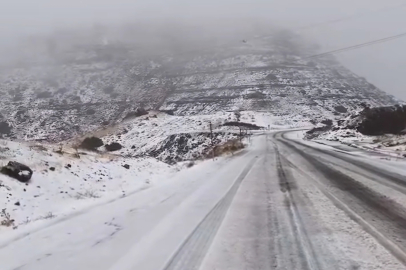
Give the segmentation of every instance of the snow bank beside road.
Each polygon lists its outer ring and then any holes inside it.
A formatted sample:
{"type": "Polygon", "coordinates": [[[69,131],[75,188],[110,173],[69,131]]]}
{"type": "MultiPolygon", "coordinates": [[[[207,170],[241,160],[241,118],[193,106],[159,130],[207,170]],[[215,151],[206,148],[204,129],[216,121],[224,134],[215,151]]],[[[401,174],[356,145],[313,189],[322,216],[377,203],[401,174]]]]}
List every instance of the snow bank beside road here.
{"type": "MultiPolygon", "coordinates": [[[[22,143],[2,141],[1,162],[3,166],[10,160],[22,162],[33,169],[34,174],[30,182],[25,184],[4,175],[0,175],[0,201],[1,209],[5,209],[17,227],[31,223],[38,220],[50,219],[66,215],[87,206],[117,197],[124,196],[135,191],[164,181],[161,176],[174,171],[168,165],[151,158],[126,158],[105,154],[92,153],[80,154],[80,158],[75,157],[73,151],[61,154],[55,153],[52,146],[32,146],[22,143]]],[[[0,225],[0,231],[6,228],[0,225]]]]}

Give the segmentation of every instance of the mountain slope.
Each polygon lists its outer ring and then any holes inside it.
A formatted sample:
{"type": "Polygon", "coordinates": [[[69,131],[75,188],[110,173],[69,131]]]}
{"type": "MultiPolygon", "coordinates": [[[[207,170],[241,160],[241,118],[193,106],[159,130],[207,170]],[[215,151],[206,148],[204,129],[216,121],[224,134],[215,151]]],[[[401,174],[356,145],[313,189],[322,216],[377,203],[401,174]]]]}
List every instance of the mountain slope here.
{"type": "Polygon", "coordinates": [[[173,111],[176,115],[209,114],[219,111],[245,110],[254,111],[268,110],[278,116],[290,116],[305,121],[318,117],[332,117],[365,101],[374,106],[394,104],[395,100],[363,79],[355,75],[330,58],[307,60],[302,57],[313,53],[314,49],[297,36],[283,31],[275,32],[272,36],[242,40],[227,40],[221,44],[197,42],[175,40],[171,37],[157,41],[158,46],[141,46],[137,38],[110,37],[107,33],[100,30],[97,35],[74,34],[34,39],[34,53],[26,55],[12,65],[3,66],[0,78],[0,92],[2,96],[0,103],[0,133],[7,137],[17,139],[59,141],[121,121],[138,107],[173,111]]]}

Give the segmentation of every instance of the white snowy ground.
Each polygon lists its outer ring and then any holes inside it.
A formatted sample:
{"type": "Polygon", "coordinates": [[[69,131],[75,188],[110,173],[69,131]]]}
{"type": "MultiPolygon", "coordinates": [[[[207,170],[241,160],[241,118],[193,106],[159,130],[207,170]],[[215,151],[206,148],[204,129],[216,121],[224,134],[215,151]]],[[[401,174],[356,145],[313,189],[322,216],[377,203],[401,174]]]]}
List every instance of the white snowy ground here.
{"type": "MultiPolygon", "coordinates": [[[[175,172],[178,167],[170,167],[166,164],[151,158],[124,158],[119,156],[89,152],[80,154],[80,158],[75,157],[72,149],[63,149],[69,153],[59,154],[54,152],[59,146],[45,145],[35,146],[35,144],[1,141],[0,165],[6,165],[9,160],[17,161],[27,165],[35,172],[31,180],[27,185],[0,173],[0,208],[5,210],[14,221],[14,227],[19,230],[24,227],[37,226],[32,223],[43,223],[50,219],[60,218],[84,208],[130,194],[138,190],[162,183],[168,180],[161,175],[169,176],[175,172]],[[123,164],[128,164],[130,169],[123,168],[123,164]]],[[[0,235],[12,229],[0,225],[0,235]]]]}
{"type": "Polygon", "coordinates": [[[172,253],[192,231],[229,188],[246,164],[247,158],[255,158],[255,152],[248,155],[241,153],[233,157],[225,157],[206,161],[193,167],[180,171],[171,179],[167,179],[162,175],[161,184],[95,207],[58,221],[40,226],[32,230],[18,231],[0,237],[0,253],[1,269],[65,269],[114,269],[121,270],[133,268],[135,262],[139,263],[137,269],[158,269],[155,265],[162,265],[172,253]],[[15,255],[21,252],[25,255],[24,259],[15,255]]]}
{"type": "Polygon", "coordinates": [[[200,269],[222,269],[238,270],[247,269],[357,269],[364,270],[375,269],[396,270],[405,269],[403,265],[396,259],[361,226],[340,209],[321,191],[333,187],[316,183],[317,171],[309,167],[302,158],[272,138],[271,134],[257,134],[246,149],[234,156],[205,161],[191,168],[180,171],[169,181],[79,213],[54,223],[23,234],[18,231],[0,238],[0,256],[1,270],[69,270],[105,269],[110,270],[151,269],[200,269]],[[292,189],[286,189],[287,185],[291,185],[292,189]]]}

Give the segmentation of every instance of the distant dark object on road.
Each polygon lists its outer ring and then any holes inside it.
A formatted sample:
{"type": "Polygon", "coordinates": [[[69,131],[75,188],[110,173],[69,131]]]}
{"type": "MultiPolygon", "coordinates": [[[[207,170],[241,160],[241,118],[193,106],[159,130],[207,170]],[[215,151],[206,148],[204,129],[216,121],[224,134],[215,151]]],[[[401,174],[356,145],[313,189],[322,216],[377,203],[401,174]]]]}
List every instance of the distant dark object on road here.
{"type": "Polygon", "coordinates": [[[10,161],[7,166],[2,167],[0,172],[11,177],[16,179],[21,182],[25,183],[29,181],[33,175],[33,171],[27,166],[23,164],[14,161],[10,161]]]}

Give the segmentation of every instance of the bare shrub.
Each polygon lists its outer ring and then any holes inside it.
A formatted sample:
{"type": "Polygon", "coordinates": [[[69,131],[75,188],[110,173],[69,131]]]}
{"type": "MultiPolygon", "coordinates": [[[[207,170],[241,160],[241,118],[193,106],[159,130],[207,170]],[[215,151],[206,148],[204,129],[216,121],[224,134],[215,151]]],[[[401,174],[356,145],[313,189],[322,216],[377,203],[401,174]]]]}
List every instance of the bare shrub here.
{"type": "Polygon", "coordinates": [[[47,150],[47,148],[42,145],[33,145],[35,146],[30,146],[30,149],[33,150],[41,151],[46,152],[47,150]]]}
{"type": "Polygon", "coordinates": [[[77,193],[74,197],[74,198],[80,200],[78,199],[94,198],[100,198],[100,196],[93,190],[86,190],[84,193],[80,192],[77,193]]]}
{"type": "Polygon", "coordinates": [[[53,212],[48,212],[47,214],[38,218],[37,220],[42,220],[51,219],[56,217],[57,216],[52,213],[53,212]]]}
{"type": "Polygon", "coordinates": [[[14,226],[15,219],[11,219],[11,218],[10,214],[6,212],[6,209],[2,209],[1,213],[0,211],[0,216],[3,220],[1,221],[0,225],[3,226],[9,227],[14,226]]]}
{"type": "Polygon", "coordinates": [[[232,154],[236,151],[241,149],[245,147],[244,146],[238,139],[234,139],[226,142],[223,144],[215,146],[214,148],[209,151],[206,155],[207,158],[210,158],[220,156],[222,155],[231,153],[232,154]]]}
{"type": "Polygon", "coordinates": [[[61,143],[59,146],[59,149],[54,152],[57,153],[61,155],[63,155],[63,146],[61,143]]]}

